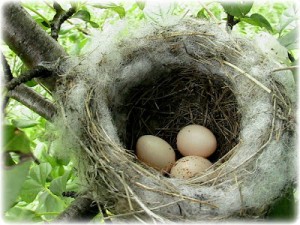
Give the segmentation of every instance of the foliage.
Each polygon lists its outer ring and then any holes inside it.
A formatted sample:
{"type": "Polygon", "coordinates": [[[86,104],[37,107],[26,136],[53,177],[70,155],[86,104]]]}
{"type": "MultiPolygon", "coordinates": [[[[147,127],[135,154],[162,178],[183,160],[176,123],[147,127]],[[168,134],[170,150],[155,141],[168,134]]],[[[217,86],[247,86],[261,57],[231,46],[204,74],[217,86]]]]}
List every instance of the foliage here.
{"type": "MultiPolygon", "coordinates": [[[[4,207],[6,219],[12,221],[51,221],[69,205],[73,199],[62,195],[66,191],[79,191],[78,181],[70,159],[60,158],[53,153],[59,148],[53,141],[57,138],[51,124],[14,100],[10,100],[6,108],[3,129],[4,136],[3,141],[3,147],[5,163],[4,175],[5,179],[5,202],[4,207]]],[[[91,3],[85,2],[61,3],[62,9],[67,10],[72,6],[76,8],[76,13],[63,24],[59,34],[58,41],[70,55],[81,55],[91,36],[92,29],[104,29],[106,24],[113,24],[125,18],[133,23],[140,20],[158,21],[168,16],[178,15],[182,17],[190,16],[199,19],[225,21],[228,13],[238,23],[234,26],[233,31],[251,38],[262,31],[269,32],[276,37],[294,59],[297,54],[298,33],[297,22],[297,9],[293,3],[269,3],[262,5],[256,2],[238,2],[232,3],[226,2],[207,2],[203,4],[195,3],[173,2],[151,11],[148,2],[139,0],[135,2],[107,3],[91,3]]],[[[45,31],[50,34],[50,24],[55,12],[51,2],[22,2],[25,8],[45,31]]],[[[18,57],[4,45],[3,51],[15,76],[21,74],[26,68],[18,57]]],[[[275,217],[294,203],[293,194],[294,188],[287,201],[283,200],[273,207],[269,217],[275,217]]],[[[34,81],[25,83],[38,92],[51,99],[50,95],[34,81]]],[[[296,64],[294,61],[287,66],[296,64]]]]}
{"type": "Polygon", "coordinates": [[[275,220],[292,220],[296,218],[296,213],[295,194],[295,188],[292,187],[287,190],[287,191],[282,197],[278,198],[275,202],[271,207],[269,212],[268,213],[267,217],[270,219],[275,220]]]}

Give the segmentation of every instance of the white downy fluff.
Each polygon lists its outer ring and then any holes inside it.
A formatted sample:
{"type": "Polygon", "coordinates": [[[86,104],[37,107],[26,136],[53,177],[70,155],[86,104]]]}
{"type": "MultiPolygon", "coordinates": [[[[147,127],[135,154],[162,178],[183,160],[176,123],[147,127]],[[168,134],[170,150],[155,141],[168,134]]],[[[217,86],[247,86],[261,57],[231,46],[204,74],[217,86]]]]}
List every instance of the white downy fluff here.
{"type": "MultiPolygon", "coordinates": [[[[186,67],[195,66],[205,74],[210,73],[230,81],[239,104],[242,115],[240,138],[240,145],[236,148],[232,157],[226,162],[219,180],[215,185],[194,183],[175,179],[161,177],[177,190],[178,194],[209,202],[218,208],[213,208],[209,205],[197,203],[186,200],[153,211],[159,215],[170,219],[174,214],[174,220],[194,220],[220,218],[239,215],[244,210],[251,209],[255,210],[270,204],[279,196],[286,186],[294,182],[296,178],[296,167],[295,138],[294,133],[283,131],[277,139],[283,122],[274,115],[272,95],[247,77],[241,72],[230,66],[220,65],[216,59],[224,58],[228,62],[246,72],[270,90],[275,80],[283,85],[286,90],[285,95],[295,104],[296,100],[295,87],[291,73],[286,71],[271,73],[274,69],[279,68],[285,59],[285,53],[275,40],[269,41],[264,34],[260,36],[253,43],[241,37],[231,36],[218,25],[204,21],[173,19],[159,26],[146,23],[132,26],[125,21],[113,26],[105,27],[104,32],[95,32],[89,48],[81,58],[72,60],[73,66],[63,76],[74,78],[76,84],[68,91],[65,106],[67,117],[58,118],[61,124],[62,119],[70,131],[70,146],[77,144],[72,135],[80,137],[84,124],[80,123],[85,109],[85,99],[91,87],[95,90],[93,100],[99,115],[99,123],[114,142],[121,144],[117,134],[117,129],[123,129],[126,122],[124,115],[111,112],[109,108],[122,103],[124,96],[131,88],[142,82],[151,82],[169,71],[169,67],[176,65],[186,67]],[[175,54],[169,50],[177,44],[179,48],[175,54]],[[273,134],[269,139],[271,127],[273,134]],[[190,59],[192,54],[197,60],[190,59]]],[[[142,189],[129,184],[136,194],[149,208],[169,203],[173,201],[178,201],[178,197],[171,196],[142,189]]],[[[139,178],[138,182],[155,189],[160,189],[165,186],[156,180],[146,175],[139,178]]]]}

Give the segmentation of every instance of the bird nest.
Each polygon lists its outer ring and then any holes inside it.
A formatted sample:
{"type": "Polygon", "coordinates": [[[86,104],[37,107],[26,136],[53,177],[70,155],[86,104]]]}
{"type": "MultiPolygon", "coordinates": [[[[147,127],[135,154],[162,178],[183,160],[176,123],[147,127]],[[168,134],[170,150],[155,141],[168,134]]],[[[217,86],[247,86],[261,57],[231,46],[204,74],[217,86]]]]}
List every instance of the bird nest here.
{"type": "MultiPolygon", "coordinates": [[[[62,85],[56,96],[63,105],[58,121],[66,125],[61,129],[65,136],[63,144],[71,149],[73,154],[84,191],[100,205],[112,213],[110,219],[117,220],[158,221],[162,222],[173,221],[220,220],[226,218],[241,216],[261,216],[286,187],[295,181],[294,121],[293,116],[294,108],[290,85],[290,74],[285,72],[279,76],[272,72],[277,65],[253,45],[251,41],[229,35],[219,25],[201,21],[184,20],[177,23],[162,27],[145,24],[138,28],[114,27],[96,36],[93,45],[93,50],[81,58],[70,60],[73,65],[72,70],[63,72],[62,85]],[[155,170],[140,162],[134,154],[136,140],[142,135],[149,134],[156,135],[169,142],[176,151],[176,135],[181,128],[190,124],[199,124],[207,127],[215,134],[218,144],[217,150],[209,159],[213,164],[203,175],[185,180],[172,178],[155,170]]],[[[182,156],[177,152],[177,159],[182,156]]]]}

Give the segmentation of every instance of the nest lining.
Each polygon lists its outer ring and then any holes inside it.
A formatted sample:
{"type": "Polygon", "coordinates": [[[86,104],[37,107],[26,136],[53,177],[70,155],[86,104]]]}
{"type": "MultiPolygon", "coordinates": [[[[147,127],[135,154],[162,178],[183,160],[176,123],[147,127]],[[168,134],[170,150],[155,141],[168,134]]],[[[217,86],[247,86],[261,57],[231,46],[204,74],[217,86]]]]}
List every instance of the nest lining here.
{"type": "Polygon", "coordinates": [[[213,74],[208,75],[199,73],[199,71],[190,69],[178,69],[159,79],[152,85],[144,85],[141,81],[141,85],[133,88],[128,94],[129,98],[125,101],[124,110],[128,110],[126,132],[122,139],[128,149],[135,149],[135,143],[140,136],[148,134],[155,135],[167,141],[173,148],[176,152],[178,158],[182,157],[176,146],[176,137],[180,129],[185,126],[191,124],[197,124],[205,126],[215,134],[218,145],[216,152],[208,159],[215,162],[222,157],[238,143],[238,140],[241,114],[238,111],[238,106],[235,96],[226,81],[222,79],[216,79],[213,74]]]}
{"type": "MultiPolygon", "coordinates": [[[[211,219],[231,217],[246,209],[252,209],[257,213],[281,193],[286,184],[292,181],[294,176],[290,171],[293,166],[293,151],[285,151],[286,146],[293,146],[293,135],[283,130],[287,121],[291,107],[289,95],[272,81],[270,70],[274,66],[268,58],[257,51],[251,43],[241,39],[235,40],[221,31],[219,26],[203,22],[187,21],[171,27],[161,29],[168,34],[163,37],[157,37],[158,31],[151,28],[144,35],[144,40],[138,41],[132,37],[121,44],[113,43],[106,48],[102,46],[84,61],[79,63],[70,74],[75,84],[63,103],[67,116],[61,116],[70,134],[80,129],[76,134],[80,149],[74,153],[77,160],[82,182],[88,188],[96,201],[104,205],[118,217],[154,219],[158,221],[211,219]],[[152,132],[162,136],[174,146],[176,129],[195,121],[206,125],[214,131],[220,143],[218,153],[211,159],[216,162],[208,172],[215,179],[198,177],[187,181],[164,177],[154,170],[138,162],[133,153],[129,151],[140,134],[152,132]],[[152,82],[144,82],[148,76],[153,76],[152,82]],[[201,30],[191,36],[191,30],[201,30]],[[200,33],[211,34],[207,36],[197,35],[200,33]],[[280,156],[284,155],[285,165],[280,156]],[[262,191],[256,192],[256,187],[262,191]],[[249,61],[245,55],[251,57],[249,61]],[[242,48],[242,53],[237,51],[242,48]]],[[[112,37],[109,31],[105,37],[98,43],[104,43],[112,37]]],[[[73,146],[75,138],[71,138],[73,146]]]]}

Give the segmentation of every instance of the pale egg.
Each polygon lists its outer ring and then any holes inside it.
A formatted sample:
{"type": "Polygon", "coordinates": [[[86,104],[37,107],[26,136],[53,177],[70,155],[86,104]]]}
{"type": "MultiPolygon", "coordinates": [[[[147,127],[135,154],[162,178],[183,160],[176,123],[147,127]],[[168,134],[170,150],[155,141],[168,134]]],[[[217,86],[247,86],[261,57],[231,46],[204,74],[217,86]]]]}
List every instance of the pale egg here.
{"type": "Polygon", "coordinates": [[[197,125],[188,125],[180,130],[177,136],[177,147],[180,152],[183,156],[188,156],[192,155],[197,156],[201,156],[206,158],[210,156],[216,149],[217,145],[217,143],[216,139],[214,135],[210,130],[203,126],[197,125]]]}
{"type": "Polygon", "coordinates": [[[210,161],[202,157],[198,156],[187,156],[178,160],[172,168],[170,173],[171,177],[186,179],[191,178],[195,176],[199,176],[203,175],[205,170],[209,168],[212,164],[210,161]]]}
{"type": "Polygon", "coordinates": [[[151,135],[144,135],[139,138],[136,144],[136,154],[139,160],[161,172],[169,172],[171,168],[175,162],[176,159],[175,152],[171,146],[164,140],[158,137],[151,135]]]}

